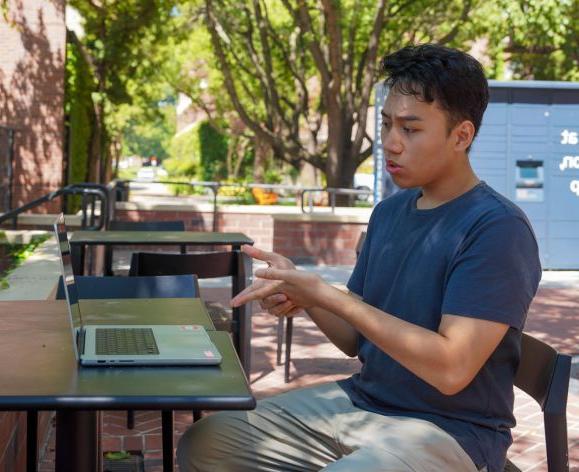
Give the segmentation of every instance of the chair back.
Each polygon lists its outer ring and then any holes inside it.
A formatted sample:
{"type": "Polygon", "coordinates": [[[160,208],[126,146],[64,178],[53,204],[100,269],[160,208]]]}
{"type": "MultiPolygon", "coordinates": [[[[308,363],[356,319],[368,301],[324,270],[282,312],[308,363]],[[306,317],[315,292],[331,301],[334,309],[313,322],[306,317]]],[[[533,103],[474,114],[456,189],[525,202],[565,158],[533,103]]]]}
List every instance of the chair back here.
{"type": "MultiPolygon", "coordinates": [[[[180,220],[166,221],[133,221],[111,220],[107,229],[118,231],[185,231],[185,226],[184,222],[180,220]]],[[[112,268],[113,264],[113,246],[106,246],[105,249],[104,273],[108,276],[112,276],[113,272],[112,268]]],[[[186,247],[181,245],[181,252],[186,253],[186,247]]]]}
{"type": "Polygon", "coordinates": [[[235,251],[227,252],[194,253],[186,254],[171,254],[140,252],[134,253],[132,255],[129,275],[138,275],[142,276],[147,275],[167,275],[194,274],[200,279],[212,278],[229,276],[234,277],[241,273],[243,269],[240,261],[239,252],[235,251]]]}
{"type": "Polygon", "coordinates": [[[360,233],[355,249],[356,254],[356,258],[358,258],[360,254],[364,244],[366,237],[367,233],[365,231],[360,233]]]}
{"type": "Polygon", "coordinates": [[[565,472],[569,471],[566,413],[571,363],[571,356],[560,354],[550,346],[531,336],[523,333],[521,347],[521,357],[515,380],[515,385],[536,400],[540,405],[544,415],[544,422],[548,470],[550,472],[565,472]]]}
{"type": "Polygon", "coordinates": [[[125,231],[185,231],[185,225],[183,221],[130,221],[112,220],[109,224],[108,230],[125,231]]]}
{"type": "MultiPolygon", "coordinates": [[[[113,276],[109,277],[87,276],[75,276],[75,281],[80,299],[104,299],[127,298],[192,298],[200,296],[197,279],[194,275],[172,275],[157,277],[131,277],[113,276]]],[[[65,299],[62,275],[59,279],[56,294],[56,299],[65,299]]]]}

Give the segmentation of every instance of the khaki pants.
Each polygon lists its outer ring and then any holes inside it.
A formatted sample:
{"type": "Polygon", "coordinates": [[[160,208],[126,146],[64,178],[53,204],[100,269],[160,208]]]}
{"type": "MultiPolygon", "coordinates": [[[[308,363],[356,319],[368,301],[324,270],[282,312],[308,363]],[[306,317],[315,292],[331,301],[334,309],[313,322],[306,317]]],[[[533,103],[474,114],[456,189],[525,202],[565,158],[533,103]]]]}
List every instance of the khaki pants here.
{"type": "Polygon", "coordinates": [[[207,416],[191,427],[178,442],[177,459],[182,472],[236,472],[249,471],[288,472],[292,471],[365,472],[379,471],[403,472],[477,472],[471,459],[452,437],[430,422],[404,417],[388,417],[356,408],[341,388],[335,382],[320,386],[294,391],[260,401],[254,411],[222,412],[207,416]]]}

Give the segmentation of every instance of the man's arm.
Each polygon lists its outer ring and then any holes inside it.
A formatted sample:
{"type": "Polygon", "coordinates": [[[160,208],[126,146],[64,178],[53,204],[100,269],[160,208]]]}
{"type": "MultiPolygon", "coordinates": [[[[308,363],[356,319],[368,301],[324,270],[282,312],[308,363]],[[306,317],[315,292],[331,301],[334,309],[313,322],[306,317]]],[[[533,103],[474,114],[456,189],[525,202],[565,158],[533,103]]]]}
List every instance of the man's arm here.
{"type": "MultiPolygon", "coordinates": [[[[256,275],[265,279],[276,280],[276,284],[263,287],[234,300],[233,304],[241,304],[254,299],[262,299],[280,291],[296,306],[312,310],[318,325],[323,330],[322,325],[331,327],[336,318],[344,322],[402,365],[423,380],[447,395],[453,395],[465,388],[472,380],[503,338],[508,328],[506,324],[449,314],[443,316],[437,332],[423,328],[386,313],[327,284],[316,275],[296,270],[279,270],[271,268],[258,271],[256,275]]],[[[343,347],[329,336],[346,353],[351,353],[351,341],[344,341],[343,347]]]]}
{"type": "MultiPolygon", "coordinates": [[[[313,307],[306,310],[309,316],[323,333],[325,334],[332,343],[348,356],[353,357],[357,355],[358,345],[358,332],[351,324],[327,310],[319,307],[313,307]]],[[[360,300],[359,296],[349,291],[348,295],[354,299],[360,300]]]]}
{"type": "Polygon", "coordinates": [[[437,332],[423,328],[386,313],[359,300],[354,300],[339,293],[326,299],[325,307],[353,326],[367,339],[414,374],[446,395],[453,395],[464,389],[473,379],[504,337],[508,329],[508,325],[491,321],[448,314],[443,315],[437,332]]]}
{"type": "MultiPolygon", "coordinates": [[[[347,355],[354,357],[357,353],[358,333],[348,323],[324,309],[313,307],[306,311],[311,319],[328,338],[334,344],[347,355]]],[[[271,295],[261,299],[251,298],[258,301],[262,309],[266,310],[273,315],[280,317],[292,316],[303,310],[297,307],[282,293],[271,291],[271,295]]],[[[280,269],[295,269],[295,265],[288,259],[276,253],[264,251],[253,246],[244,245],[241,250],[253,258],[267,263],[269,267],[280,269]]],[[[256,290],[267,286],[271,287],[277,283],[260,279],[240,293],[234,300],[252,293],[256,290]]],[[[351,296],[359,298],[356,294],[349,292],[351,296]]]]}

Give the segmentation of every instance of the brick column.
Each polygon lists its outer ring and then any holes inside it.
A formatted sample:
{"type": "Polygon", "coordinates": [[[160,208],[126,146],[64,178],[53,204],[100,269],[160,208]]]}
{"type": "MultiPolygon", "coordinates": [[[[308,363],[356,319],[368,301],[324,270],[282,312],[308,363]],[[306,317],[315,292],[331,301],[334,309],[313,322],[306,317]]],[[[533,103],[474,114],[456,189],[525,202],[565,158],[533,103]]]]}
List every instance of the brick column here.
{"type": "Polygon", "coordinates": [[[15,129],[13,206],[18,206],[62,186],[64,133],[64,75],[66,38],[65,15],[65,0],[9,0],[8,23],[0,17],[0,105],[0,124],[15,129]]]}

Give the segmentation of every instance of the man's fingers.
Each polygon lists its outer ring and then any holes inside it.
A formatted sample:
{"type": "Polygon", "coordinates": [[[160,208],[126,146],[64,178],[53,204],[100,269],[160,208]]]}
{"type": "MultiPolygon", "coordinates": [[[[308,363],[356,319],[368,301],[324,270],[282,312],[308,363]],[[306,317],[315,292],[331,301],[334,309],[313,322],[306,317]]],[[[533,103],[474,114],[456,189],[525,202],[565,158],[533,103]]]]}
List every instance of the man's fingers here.
{"type": "Polygon", "coordinates": [[[254,300],[260,300],[279,292],[279,284],[268,284],[261,287],[255,289],[251,291],[245,291],[245,290],[233,298],[229,304],[233,307],[237,307],[247,303],[254,300]]]}
{"type": "Polygon", "coordinates": [[[233,303],[233,300],[240,296],[244,296],[250,293],[251,293],[257,289],[262,287],[269,283],[263,280],[258,280],[254,282],[254,283],[247,287],[242,291],[238,294],[236,296],[232,301],[233,303]]]}
{"type": "Polygon", "coordinates": [[[286,295],[281,293],[278,293],[271,296],[267,297],[260,302],[262,308],[267,309],[268,309],[286,301],[288,299],[286,295]]]}
{"type": "Polygon", "coordinates": [[[292,302],[288,300],[288,301],[282,303],[277,305],[274,307],[269,309],[268,312],[276,316],[285,316],[287,312],[291,310],[294,306],[292,302]]]}
{"type": "Polygon", "coordinates": [[[254,246],[248,245],[244,245],[240,247],[242,251],[251,257],[268,263],[270,265],[286,266],[286,258],[274,252],[270,252],[262,250],[254,246]]]}
{"type": "Polygon", "coordinates": [[[275,253],[262,250],[256,247],[249,245],[244,245],[240,247],[242,251],[251,257],[265,262],[272,263],[277,255],[275,253]]]}
{"type": "Polygon", "coordinates": [[[262,279],[283,281],[290,282],[293,280],[293,273],[296,272],[295,270],[279,269],[272,267],[267,268],[259,269],[255,272],[256,276],[262,279]]]}

